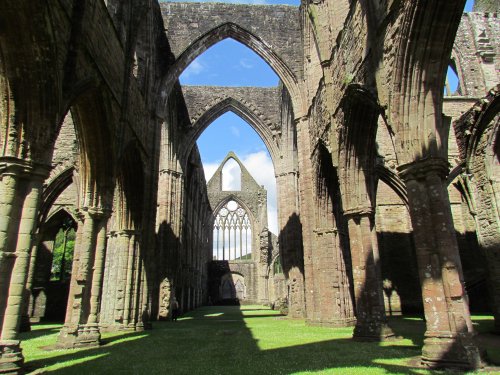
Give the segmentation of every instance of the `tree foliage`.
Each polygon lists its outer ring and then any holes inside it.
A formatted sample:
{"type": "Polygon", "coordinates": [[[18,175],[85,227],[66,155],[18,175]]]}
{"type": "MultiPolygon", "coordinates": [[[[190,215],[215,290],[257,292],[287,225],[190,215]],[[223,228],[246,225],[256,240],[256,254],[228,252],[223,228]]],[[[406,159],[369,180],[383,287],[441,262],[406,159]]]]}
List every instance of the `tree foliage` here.
{"type": "Polygon", "coordinates": [[[53,258],[51,272],[51,281],[65,281],[70,279],[72,266],[75,238],[75,231],[72,227],[67,229],[61,228],[57,234],[54,243],[53,258]]]}

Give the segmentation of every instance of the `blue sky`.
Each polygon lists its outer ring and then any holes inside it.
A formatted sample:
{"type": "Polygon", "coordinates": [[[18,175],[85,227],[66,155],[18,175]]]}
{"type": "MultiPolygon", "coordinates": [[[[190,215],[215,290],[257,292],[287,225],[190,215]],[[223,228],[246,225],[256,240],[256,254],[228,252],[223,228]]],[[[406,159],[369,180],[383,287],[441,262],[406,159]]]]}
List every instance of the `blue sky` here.
{"type": "MultiPolygon", "coordinates": [[[[255,131],[243,120],[233,113],[229,112],[216,119],[199,138],[197,142],[204,166],[207,180],[210,178],[229,151],[234,151],[252,174],[259,184],[264,185],[268,191],[268,206],[269,228],[277,234],[276,192],[273,166],[265,145],[255,131]]],[[[272,87],[278,85],[278,77],[270,67],[255,53],[238,42],[231,39],[226,39],[213,46],[189,65],[179,78],[182,85],[247,86],[272,87]]],[[[298,6],[301,0],[217,0],[222,3],[259,4],[275,5],[282,4],[298,6]]],[[[468,0],[464,11],[472,11],[473,0],[468,0]]],[[[451,74],[449,80],[453,91],[457,83],[451,74]]],[[[201,0],[185,0],[182,2],[210,2],[201,0]]]]}

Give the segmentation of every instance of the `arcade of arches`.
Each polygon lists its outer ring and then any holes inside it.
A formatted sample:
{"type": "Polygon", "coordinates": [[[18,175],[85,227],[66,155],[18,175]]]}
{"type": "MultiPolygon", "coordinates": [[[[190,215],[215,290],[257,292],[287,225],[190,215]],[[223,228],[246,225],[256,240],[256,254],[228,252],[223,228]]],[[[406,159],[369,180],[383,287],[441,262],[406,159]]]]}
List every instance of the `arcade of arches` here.
{"type": "Polygon", "coordinates": [[[290,316],[304,318],[309,325],[354,326],[354,338],[378,341],[393,335],[386,322],[386,315],[423,312],[427,323],[421,361],[428,366],[474,368],[483,364],[470,319],[470,311],[490,311],[495,317],[495,330],[500,333],[500,111],[498,1],[476,0],[474,12],[463,14],[465,0],[397,1],[302,0],[301,6],[172,3],[153,0],[62,0],[58,1],[2,0],[0,10],[0,374],[21,374],[23,359],[18,333],[46,317],[64,319],[57,346],[67,348],[99,345],[102,331],[150,329],[150,321],[168,318],[171,298],[175,295],[186,312],[210,301],[217,262],[228,263],[216,284],[220,299],[252,300],[271,304],[280,299],[287,302],[290,316]],[[242,191],[229,194],[208,189],[196,141],[213,120],[230,110],[252,125],[267,147],[275,167],[279,228],[276,237],[265,228],[264,192],[258,190],[235,155],[227,155],[241,165],[242,191]],[[255,51],[281,78],[278,87],[182,87],[178,76],[199,54],[228,37],[255,51]],[[221,209],[233,210],[240,219],[232,241],[252,238],[250,247],[234,246],[239,255],[214,259],[214,222],[223,226],[221,209]],[[460,79],[457,90],[444,89],[449,65],[460,79]],[[245,186],[256,187],[257,197],[246,196],[245,186]]]}

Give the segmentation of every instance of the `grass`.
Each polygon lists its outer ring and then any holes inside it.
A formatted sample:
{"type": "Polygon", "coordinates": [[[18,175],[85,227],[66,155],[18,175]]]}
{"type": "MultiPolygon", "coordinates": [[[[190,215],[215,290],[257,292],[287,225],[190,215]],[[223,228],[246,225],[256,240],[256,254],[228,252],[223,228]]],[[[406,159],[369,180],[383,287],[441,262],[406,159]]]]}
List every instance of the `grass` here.
{"type": "MultiPolygon", "coordinates": [[[[302,320],[285,319],[276,312],[261,306],[213,306],[201,308],[186,315],[177,322],[158,322],[154,324],[153,330],[139,333],[109,333],[102,335],[106,345],[92,349],[46,351],[40,348],[53,345],[56,341],[60,325],[50,324],[34,325],[32,332],[23,334],[23,351],[28,369],[38,373],[65,374],[250,374],[424,374],[438,373],[411,366],[420,354],[424,324],[420,319],[392,318],[391,325],[400,339],[381,343],[367,343],[352,341],[352,328],[340,328],[336,329],[306,326],[302,320]]],[[[493,323],[492,317],[479,317],[475,322],[479,331],[486,332],[493,323]]],[[[500,360],[500,348],[498,341],[490,343],[489,354],[500,360]]]]}

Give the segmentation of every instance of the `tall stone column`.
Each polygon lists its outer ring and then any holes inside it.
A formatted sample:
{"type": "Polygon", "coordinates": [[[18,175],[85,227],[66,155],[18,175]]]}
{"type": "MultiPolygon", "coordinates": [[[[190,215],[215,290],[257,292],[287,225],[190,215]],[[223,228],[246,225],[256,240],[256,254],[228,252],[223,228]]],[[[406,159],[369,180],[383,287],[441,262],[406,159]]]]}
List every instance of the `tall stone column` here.
{"type": "Polygon", "coordinates": [[[31,330],[30,317],[30,305],[35,303],[33,296],[32,290],[33,280],[35,272],[36,260],[37,259],[39,242],[38,237],[38,233],[33,234],[33,242],[31,252],[29,268],[26,285],[25,291],[26,295],[23,299],[22,313],[20,331],[23,332],[28,332],[31,330]]]}
{"type": "Polygon", "coordinates": [[[81,236],[77,236],[77,240],[82,241],[77,245],[78,255],[77,264],[73,268],[67,311],[66,320],[58,338],[58,346],[64,348],[70,348],[96,346],[100,344],[100,333],[97,318],[98,301],[102,286],[102,269],[104,262],[106,230],[106,226],[108,215],[107,211],[99,208],[85,208],[82,212],[84,218],[81,236]]]}
{"type": "Polygon", "coordinates": [[[135,235],[132,230],[130,233],[130,240],[128,246],[128,254],[126,264],[127,264],[125,277],[123,281],[124,283],[123,287],[125,291],[124,296],[123,323],[123,328],[128,328],[129,324],[131,324],[131,302],[133,298],[133,281],[134,271],[136,271],[136,251],[135,235]]]}
{"type": "Polygon", "coordinates": [[[2,181],[1,185],[2,195],[0,205],[2,210],[7,216],[3,218],[4,223],[1,229],[0,242],[0,281],[3,287],[0,296],[0,315],[1,325],[0,348],[0,374],[4,373],[19,374],[23,363],[23,358],[18,337],[22,313],[23,299],[27,297],[25,291],[30,261],[30,254],[33,243],[33,234],[36,229],[39,204],[43,183],[48,174],[49,168],[26,161],[4,157],[2,168],[2,181]]]}
{"type": "Polygon", "coordinates": [[[348,221],[349,235],[355,296],[356,302],[356,324],[353,335],[354,338],[364,340],[382,340],[394,335],[392,331],[387,325],[387,320],[385,314],[378,245],[374,222],[374,211],[370,208],[358,209],[343,212],[348,221]]]}
{"type": "Polygon", "coordinates": [[[415,245],[426,321],[426,329],[421,362],[432,367],[452,367],[475,368],[481,365],[480,351],[474,341],[474,334],[463,279],[462,269],[446,185],[448,166],[446,160],[438,158],[427,158],[400,167],[400,174],[407,186],[411,219],[414,232],[415,245]]]}
{"type": "Polygon", "coordinates": [[[316,295],[314,300],[315,306],[313,315],[307,317],[308,324],[315,325],[335,327],[353,326],[355,322],[355,318],[350,289],[350,284],[339,231],[333,219],[333,215],[330,211],[330,217],[326,218],[323,226],[314,228],[315,240],[315,248],[312,261],[313,265],[314,295],[316,295]]]}
{"type": "Polygon", "coordinates": [[[279,242],[282,267],[286,273],[289,290],[288,296],[289,316],[293,318],[305,318],[304,274],[304,270],[302,240],[302,230],[299,219],[298,178],[298,173],[295,171],[286,171],[276,174],[277,193],[279,197],[278,204],[278,219],[280,227],[279,234],[279,242]]]}
{"type": "Polygon", "coordinates": [[[102,290],[105,259],[107,234],[107,216],[101,214],[100,220],[98,224],[96,245],[92,275],[92,281],[90,293],[90,303],[89,314],[85,328],[87,338],[88,337],[94,337],[98,344],[100,340],[100,333],[98,325],[99,322],[98,317],[100,305],[100,298],[102,290]]]}
{"type": "Polygon", "coordinates": [[[306,317],[309,318],[313,317],[315,313],[315,301],[317,294],[314,287],[313,254],[312,238],[313,234],[311,221],[313,217],[312,207],[314,203],[313,195],[313,181],[314,177],[312,169],[310,141],[308,123],[308,119],[305,117],[298,120],[296,124],[297,131],[298,161],[300,174],[299,179],[300,213],[298,220],[302,227],[304,272],[304,308],[306,317]]]}

